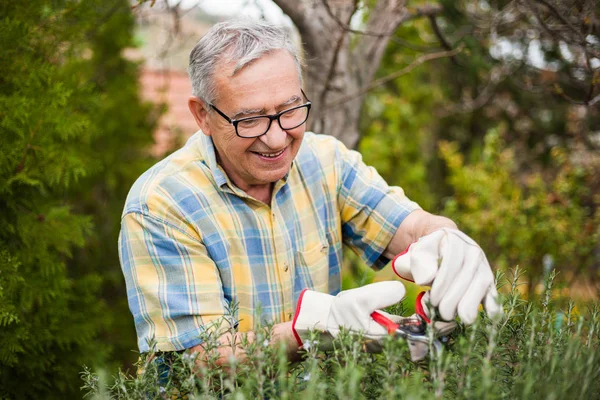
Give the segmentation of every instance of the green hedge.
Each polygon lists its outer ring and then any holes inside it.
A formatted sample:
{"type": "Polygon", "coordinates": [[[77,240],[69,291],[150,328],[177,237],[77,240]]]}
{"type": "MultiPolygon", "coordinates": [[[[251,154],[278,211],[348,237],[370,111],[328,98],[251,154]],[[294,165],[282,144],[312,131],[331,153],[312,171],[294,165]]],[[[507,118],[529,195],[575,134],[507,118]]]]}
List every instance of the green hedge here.
{"type": "Polygon", "coordinates": [[[214,337],[205,337],[206,348],[212,356],[201,369],[195,368],[195,358],[188,354],[172,354],[166,361],[171,371],[166,379],[157,363],[145,354],[140,361],[140,375],[119,373],[113,386],[107,385],[106,372],[95,374],[88,369],[82,373],[88,398],[99,399],[179,399],[220,398],[243,399],[266,398],[297,399],[329,398],[350,399],[378,398],[437,399],[600,399],[600,305],[596,304],[579,313],[572,302],[563,310],[554,309],[551,296],[554,273],[546,280],[546,294],[539,303],[530,303],[522,299],[517,288],[518,272],[510,282],[510,292],[505,299],[505,315],[500,321],[492,322],[483,315],[474,326],[460,328],[452,334],[442,353],[417,363],[409,361],[407,344],[401,339],[387,339],[383,353],[374,355],[362,351],[359,338],[343,333],[335,340],[335,351],[325,354],[313,347],[307,350],[302,362],[291,364],[287,362],[284,349],[266,346],[270,338],[269,327],[258,328],[256,342],[241,344],[248,356],[247,363],[237,364],[233,358],[225,368],[215,365],[217,343],[214,337]]]}
{"type": "MultiPolygon", "coordinates": [[[[25,2],[0,2],[0,163],[0,398],[30,399],[81,398],[79,373],[83,364],[103,365],[124,334],[111,334],[122,315],[132,325],[126,307],[119,308],[102,300],[102,293],[122,289],[124,283],[110,278],[119,271],[116,245],[120,214],[126,193],[133,181],[149,164],[146,147],[152,142],[153,120],[152,107],[142,103],[138,97],[137,64],[122,58],[123,49],[132,45],[133,20],[128,3],[124,0],[56,1],[34,0],[25,2]]],[[[132,332],[126,348],[135,347],[135,336],[132,332]]]]}

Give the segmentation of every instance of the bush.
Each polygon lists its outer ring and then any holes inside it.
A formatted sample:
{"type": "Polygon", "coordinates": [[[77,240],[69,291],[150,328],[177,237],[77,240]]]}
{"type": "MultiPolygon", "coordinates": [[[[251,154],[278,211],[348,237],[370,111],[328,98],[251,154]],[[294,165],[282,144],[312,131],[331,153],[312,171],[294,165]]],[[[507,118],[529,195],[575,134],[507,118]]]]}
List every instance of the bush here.
{"type": "Polygon", "coordinates": [[[544,300],[536,304],[523,301],[518,289],[519,272],[509,281],[510,291],[504,302],[505,313],[501,321],[491,321],[483,315],[472,327],[461,327],[452,334],[441,353],[418,363],[409,361],[408,348],[404,340],[389,337],[381,354],[368,354],[362,350],[359,339],[343,332],[335,341],[335,349],[327,354],[317,350],[316,345],[307,349],[301,363],[288,364],[283,347],[267,346],[270,336],[268,326],[257,330],[256,341],[240,343],[248,355],[247,363],[239,364],[232,358],[226,368],[215,365],[217,341],[211,335],[204,338],[209,357],[205,365],[198,370],[195,366],[195,357],[189,353],[162,355],[165,364],[155,363],[155,355],[143,354],[139,363],[140,373],[136,376],[120,372],[114,385],[107,386],[105,379],[87,369],[82,373],[88,398],[98,399],[247,398],[274,398],[291,399],[334,398],[353,399],[368,398],[463,399],[600,398],[600,305],[595,305],[582,312],[571,302],[565,311],[555,309],[551,297],[554,274],[548,275],[544,300]],[[160,365],[169,365],[170,373],[166,376],[160,365]]]}
{"type": "Polygon", "coordinates": [[[455,220],[460,228],[473,237],[486,252],[491,264],[505,271],[512,265],[518,264],[532,266],[528,271],[529,292],[554,267],[570,279],[577,274],[592,276],[597,272],[593,267],[598,261],[596,251],[599,240],[600,198],[591,193],[587,182],[594,173],[572,163],[563,149],[556,147],[552,151],[555,173],[531,172],[527,174],[520,172],[515,159],[515,150],[503,143],[501,129],[490,130],[485,138],[485,144],[480,158],[467,165],[455,142],[443,142],[440,147],[442,156],[449,169],[448,180],[454,194],[446,199],[443,214],[455,220]]]}
{"type": "MultiPolygon", "coordinates": [[[[123,0],[57,1],[34,0],[26,2],[0,2],[0,137],[0,300],[0,398],[33,399],[80,398],[78,374],[83,364],[102,365],[110,352],[110,338],[99,341],[102,330],[110,332],[114,320],[100,296],[109,271],[119,271],[116,249],[118,225],[126,190],[147,165],[142,166],[144,147],[152,141],[151,108],[140,103],[137,88],[137,64],[122,58],[123,49],[131,45],[133,20],[128,3],[123,0]],[[87,259],[77,251],[86,248],[87,259]]],[[[132,332],[129,349],[135,343],[132,332]]],[[[129,313],[111,311],[119,316],[129,313]]]]}

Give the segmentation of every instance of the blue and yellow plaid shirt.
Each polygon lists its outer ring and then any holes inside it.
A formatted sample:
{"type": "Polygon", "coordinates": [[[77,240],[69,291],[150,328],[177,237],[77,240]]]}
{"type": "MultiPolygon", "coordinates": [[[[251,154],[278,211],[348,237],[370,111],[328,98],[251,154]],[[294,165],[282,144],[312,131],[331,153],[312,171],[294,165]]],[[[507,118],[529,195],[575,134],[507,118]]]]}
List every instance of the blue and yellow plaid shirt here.
{"type": "Polygon", "coordinates": [[[202,343],[200,333],[225,315],[232,304],[238,305],[233,317],[240,331],[251,331],[259,304],[262,322],[278,323],[292,320],[298,297],[304,288],[337,295],[341,288],[342,244],[346,244],[370,266],[379,270],[389,262],[382,254],[403,219],[419,206],[406,197],[402,189],[388,186],[373,168],[365,165],[359,153],[348,149],[333,137],[306,132],[300,149],[287,176],[275,184],[271,205],[265,204],[249,196],[232,183],[217,162],[212,139],[198,132],[179,150],[157,164],[139,178],[129,193],[123,213],[119,247],[129,303],[136,327],[140,352],[149,351],[148,340],[155,338],[158,351],[182,350],[202,343]]]}

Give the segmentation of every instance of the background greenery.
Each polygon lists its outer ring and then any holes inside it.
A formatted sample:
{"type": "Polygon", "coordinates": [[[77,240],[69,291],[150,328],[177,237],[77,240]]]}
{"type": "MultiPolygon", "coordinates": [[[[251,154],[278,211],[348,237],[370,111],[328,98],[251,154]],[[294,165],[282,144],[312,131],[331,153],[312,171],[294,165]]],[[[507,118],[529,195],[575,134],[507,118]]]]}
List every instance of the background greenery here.
{"type": "MultiPolygon", "coordinates": [[[[148,154],[160,109],[139,100],[139,65],[123,57],[124,50],[133,46],[133,14],[126,0],[33,0],[26,3],[0,2],[0,249],[0,398],[81,398],[83,364],[105,373],[108,382],[119,366],[130,369],[137,358],[135,336],[117,256],[117,237],[122,206],[132,182],[155,161],[148,154]]],[[[517,374],[523,394],[546,390],[532,383],[536,376],[556,376],[533,366],[556,360],[528,358],[526,334],[532,334],[542,350],[542,338],[557,338],[554,323],[575,310],[575,317],[586,316],[578,332],[575,325],[558,341],[566,346],[567,337],[590,338],[571,346],[588,346],[593,365],[598,365],[598,322],[590,322],[585,302],[596,296],[600,281],[599,255],[600,115],[598,104],[588,101],[598,96],[599,68],[581,69],[576,57],[565,57],[560,44],[533,18],[515,19],[495,29],[483,22],[493,20],[509,2],[493,3],[443,0],[439,27],[451,47],[465,49],[454,58],[433,61],[368,93],[361,122],[362,137],[358,147],[366,162],[374,166],[390,183],[399,185],[426,209],[448,215],[481,244],[494,267],[509,272],[518,264],[524,270],[522,291],[531,304],[543,302],[538,290],[552,271],[559,272],[554,284],[557,307],[552,316],[527,312],[527,303],[516,310],[502,335],[519,333],[522,347],[508,341],[495,343],[505,358],[513,350],[516,359],[499,367],[503,373],[525,361],[532,364],[527,377],[517,374]],[[518,57],[497,55],[494,45],[502,38],[526,49],[537,37],[547,70],[518,57]],[[546,318],[542,329],[536,330],[534,314],[546,318]],[[577,308],[568,308],[568,298],[579,295],[577,308]],[[531,330],[518,331],[519,324],[529,321],[531,330]],[[544,330],[548,336],[533,335],[544,330]]],[[[428,20],[414,20],[397,30],[377,75],[382,78],[410,63],[417,56],[439,45],[439,39],[428,20]]],[[[370,273],[348,253],[344,288],[386,278],[389,271],[370,273]]],[[[581,2],[581,26],[589,30],[591,50],[598,52],[598,5],[581,2]]],[[[410,366],[389,376],[413,376],[397,387],[425,379],[424,392],[437,393],[429,370],[410,366]]],[[[349,385],[364,378],[368,359],[356,358],[353,370],[335,369],[349,385]]],[[[502,377],[472,375],[477,384],[471,397],[502,377]]],[[[581,347],[561,347],[575,365],[581,347]]],[[[324,386],[310,386],[315,393],[330,393],[328,376],[324,386]]],[[[598,372],[593,369],[575,374],[583,382],[598,372]]]]}
{"type": "Polygon", "coordinates": [[[132,361],[135,333],[127,312],[126,297],[118,260],[116,244],[121,210],[127,192],[134,179],[153,162],[147,154],[155,119],[154,107],[139,101],[138,66],[122,57],[122,50],[132,45],[133,18],[127,1],[39,1],[28,2],[1,2],[0,7],[0,131],[0,308],[0,398],[60,399],[81,397],[79,373],[83,364],[114,366],[132,361]]]}

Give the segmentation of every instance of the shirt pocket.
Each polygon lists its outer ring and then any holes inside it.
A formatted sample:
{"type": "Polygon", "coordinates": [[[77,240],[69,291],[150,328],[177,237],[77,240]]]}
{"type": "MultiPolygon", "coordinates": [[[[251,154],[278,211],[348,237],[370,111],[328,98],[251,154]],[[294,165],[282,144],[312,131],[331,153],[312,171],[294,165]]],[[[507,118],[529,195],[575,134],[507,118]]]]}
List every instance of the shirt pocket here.
{"type": "Polygon", "coordinates": [[[296,255],[297,265],[301,271],[301,274],[305,284],[304,287],[315,291],[327,293],[329,288],[329,244],[325,241],[321,241],[308,250],[298,251],[296,255]]]}

